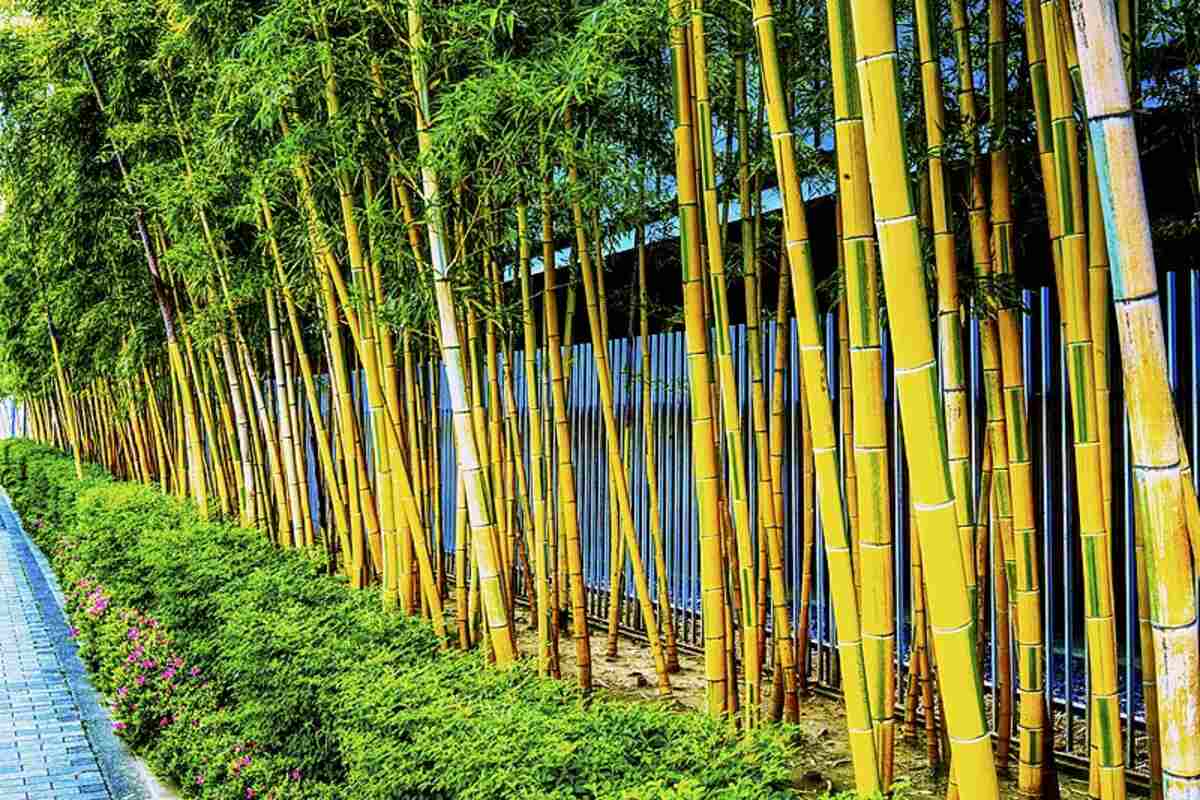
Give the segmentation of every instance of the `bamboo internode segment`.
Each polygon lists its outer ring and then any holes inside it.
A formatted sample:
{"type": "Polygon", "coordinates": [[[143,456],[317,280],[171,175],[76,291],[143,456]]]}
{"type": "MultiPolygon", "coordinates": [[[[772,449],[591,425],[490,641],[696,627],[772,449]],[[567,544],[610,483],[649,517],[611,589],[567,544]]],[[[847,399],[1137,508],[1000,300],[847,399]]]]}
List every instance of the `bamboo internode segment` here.
{"type": "Polygon", "coordinates": [[[799,183],[776,42],[774,15],[771,0],[755,0],[753,7],[755,29],[762,68],[764,94],[783,211],[785,241],[790,269],[804,387],[812,428],[813,452],[820,492],[819,506],[833,591],[839,651],[857,788],[862,794],[880,790],[881,778],[870,709],[858,600],[855,584],[846,515],[839,487],[837,450],[832,407],[827,388],[827,373],[819,323],[805,211],[799,183]]]}
{"type": "Polygon", "coordinates": [[[940,405],[938,380],[924,279],[917,215],[907,177],[908,163],[900,105],[894,10],[890,0],[852,0],[857,61],[876,224],[880,242],[885,290],[894,330],[895,371],[909,466],[913,476],[912,493],[920,529],[923,560],[932,568],[927,581],[929,609],[955,771],[963,798],[999,798],[989,727],[982,699],[982,679],[976,659],[974,618],[957,524],[953,484],[940,405]]]}

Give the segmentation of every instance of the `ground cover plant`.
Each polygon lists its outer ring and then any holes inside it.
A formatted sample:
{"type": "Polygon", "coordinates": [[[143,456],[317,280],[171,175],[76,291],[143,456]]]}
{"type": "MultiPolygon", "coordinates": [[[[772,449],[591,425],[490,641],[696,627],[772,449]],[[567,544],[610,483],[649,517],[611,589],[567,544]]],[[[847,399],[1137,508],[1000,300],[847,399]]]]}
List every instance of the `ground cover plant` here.
{"type": "Polygon", "coordinates": [[[745,739],[725,722],[656,705],[594,697],[585,703],[577,687],[538,677],[525,662],[503,671],[488,669],[480,652],[442,651],[428,622],[384,612],[369,595],[352,590],[319,559],[274,547],[255,531],[199,519],[194,507],[146,487],[112,480],[90,466],[80,482],[69,457],[41,445],[10,440],[0,445],[0,478],[33,537],[49,554],[65,590],[81,652],[111,703],[119,733],[188,796],[208,798],[290,798],[767,797],[792,797],[788,729],[766,730],[745,739]]]}

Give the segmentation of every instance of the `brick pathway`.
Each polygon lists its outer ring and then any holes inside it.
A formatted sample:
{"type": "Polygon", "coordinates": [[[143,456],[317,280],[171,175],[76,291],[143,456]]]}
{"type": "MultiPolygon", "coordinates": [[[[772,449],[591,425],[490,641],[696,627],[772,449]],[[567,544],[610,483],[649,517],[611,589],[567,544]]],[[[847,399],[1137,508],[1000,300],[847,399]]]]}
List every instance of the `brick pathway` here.
{"type": "Polygon", "coordinates": [[[102,760],[89,738],[87,706],[94,705],[95,697],[81,698],[75,683],[83,679],[73,647],[66,638],[66,625],[40,558],[36,557],[6,498],[0,490],[0,800],[40,800],[76,798],[113,799],[101,766],[102,760]]]}

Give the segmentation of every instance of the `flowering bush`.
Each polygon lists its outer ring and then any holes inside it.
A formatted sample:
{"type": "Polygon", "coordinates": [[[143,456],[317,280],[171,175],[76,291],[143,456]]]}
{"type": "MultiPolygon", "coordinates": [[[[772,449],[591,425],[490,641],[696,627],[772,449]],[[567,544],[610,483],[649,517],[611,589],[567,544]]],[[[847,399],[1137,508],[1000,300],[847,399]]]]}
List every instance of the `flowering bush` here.
{"type": "MultiPolygon", "coordinates": [[[[202,668],[180,655],[165,627],[157,619],[133,608],[116,607],[104,585],[91,576],[74,579],[66,588],[67,609],[72,621],[71,635],[78,640],[80,654],[108,696],[113,729],[138,751],[154,751],[161,743],[204,742],[208,752],[189,767],[194,773],[183,789],[187,795],[235,800],[276,800],[303,796],[301,768],[285,768],[278,758],[261,752],[254,741],[230,741],[226,736],[208,737],[209,728],[220,727],[226,717],[219,693],[202,668]]],[[[71,547],[64,541],[56,551],[60,559],[71,547]]]]}

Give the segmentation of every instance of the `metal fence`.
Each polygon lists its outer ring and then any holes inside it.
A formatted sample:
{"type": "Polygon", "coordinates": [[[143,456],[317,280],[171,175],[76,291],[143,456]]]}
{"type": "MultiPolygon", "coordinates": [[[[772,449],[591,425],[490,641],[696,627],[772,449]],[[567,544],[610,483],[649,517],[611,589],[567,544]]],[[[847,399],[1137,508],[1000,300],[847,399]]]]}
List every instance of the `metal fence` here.
{"type": "MultiPolygon", "coordinates": [[[[1047,696],[1057,730],[1056,750],[1069,761],[1087,759],[1087,666],[1069,408],[1064,401],[1066,378],[1056,298],[1049,288],[1023,293],[1024,369],[1041,546],[1047,696]]],[[[649,495],[644,454],[642,380],[649,381],[669,594],[680,646],[697,650],[702,646],[697,514],[693,484],[688,383],[683,332],[659,333],[648,338],[650,373],[643,376],[641,342],[637,338],[608,341],[617,415],[628,432],[622,445],[638,537],[652,586],[656,576],[649,535],[649,495]]],[[[605,622],[611,590],[609,535],[608,461],[592,345],[578,344],[570,352],[569,408],[589,615],[605,622]]],[[[1126,762],[1137,774],[1145,765],[1144,709],[1141,696],[1131,481],[1118,346],[1114,337],[1109,346],[1114,479],[1112,532],[1121,708],[1126,730],[1126,762]]],[[[1200,445],[1200,272],[1166,273],[1164,307],[1170,371],[1183,433],[1194,464],[1200,445]]],[[[912,638],[908,487],[888,343],[884,337],[885,399],[889,425],[899,678],[905,679],[912,638]]],[[[789,368],[785,387],[784,518],[786,573],[796,619],[802,560],[802,457],[799,371],[789,368]]],[[[427,408],[438,415],[441,541],[444,563],[453,569],[457,477],[448,396],[439,370],[428,368],[420,373],[427,408]]],[[[835,633],[819,515],[816,515],[816,546],[810,607],[810,677],[818,686],[835,691],[839,684],[835,633]]],[[[972,321],[968,338],[971,456],[976,481],[982,459],[985,424],[978,326],[972,321]]],[[[763,328],[763,370],[769,381],[776,346],[788,346],[791,365],[799,363],[793,325],[785,338],[773,322],[763,328]]],[[[745,419],[749,411],[749,375],[744,326],[733,330],[739,400],[745,419]]],[[[523,438],[528,434],[527,391],[523,353],[512,356],[517,422],[523,438]]],[[[311,506],[319,525],[324,505],[311,426],[305,422],[311,506]]],[[[23,410],[7,400],[0,408],[0,437],[27,433],[23,410]]],[[[622,627],[635,635],[646,630],[636,602],[623,603],[622,627]]],[[[549,376],[542,352],[534,359],[543,410],[550,409],[549,376]]],[[[830,395],[836,405],[841,383],[837,358],[828,358],[830,395]]],[[[754,485],[757,460],[754,437],[746,432],[748,483],[754,485]]],[[[989,650],[983,669],[995,710],[995,652],[989,650]]],[[[826,355],[837,352],[835,319],[825,319],[826,355]]],[[[365,425],[371,424],[361,381],[355,381],[354,393],[365,425]]],[[[555,441],[548,426],[543,437],[553,470],[555,441]]],[[[987,623],[994,630],[992,586],[988,580],[987,623]]],[[[322,386],[320,402],[325,414],[330,408],[327,386],[322,386]]],[[[632,598],[632,575],[626,568],[625,594],[632,598]]],[[[370,449],[369,426],[363,439],[370,449]]]]}
{"type": "Polygon", "coordinates": [[[24,407],[9,398],[1,398],[0,403],[0,439],[14,438],[26,435],[27,429],[24,407]]]}
{"type": "MultiPolygon", "coordinates": [[[[1087,675],[1072,443],[1057,303],[1050,288],[1023,293],[1025,382],[1041,543],[1047,698],[1055,716],[1058,752],[1069,760],[1087,758],[1087,675]]],[[[652,586],[655,576],[648,526],[649,498],[643,444],[644,408],[640,380],[649,379],[670,599],[681,645],[701,648],[698,536],[690,441],[688,383],[683,332],[665,332],[649,337],[650,372],[643,376],[641,343],[636,337],[608,342],[618,417],[629,430],[623,454],[631,491],[635,523],[652,586]]],[[[589,613],[599,622],[605,620],[611,591],[606,446],[591,344],[573,346],[569,401],[589,613]]],[[[1126,763],[1138,770],[1145,765],[1144,718],[1140,681],[1131,484],[1118,343],[1110,342],[1114,484],[1113,549],[1122,715],[1126,721],[1126,763]]],[[[1185,436],[1193,459],[1200,448],[1200,394],[1196,389],[1200,358],[1200,276],[1192,272],[1167,274],[1164,309],[1172,379],[1185,436]]],[[[885,399],[889,423],[895,564],[897,656],[903,679],[912,642],[908,489],[889,348],[884,341],[885,399]]],[[[784,479],[786,567],[794,620],[801,569],[802,460],[798,370],[787,370],[784,479]]],[[[830,690],[839,685],[835,635],[819,514],[811,602],[810,678],[830,690]]],[[[453,551],[456,480],[449,403],[442,380],[437,383],[440,416],[442,539],[448,557],[453,551]]],[[[985,432],[982,372],[977,321],[971,323],[969,336],[972,462],[978,480],[985,432]]],[[[734,333],[740,407],[748,417],[750,384],[744,327],[738,326],[734,333]]],[[[519,351],[512,363],[521,431],[527,431],[525,368],[519,351]]],[[[773,322],[764,329],[763,368],[769,382],[780,331],[773,322]]],[[[646,630],[636,602],[623,603],[622,626],[634,634],[646,630]]],[[[536,365],[543,409],[549,409],[548,375],[540,353],[536,365]]],[[[754,437],[746,432],[748,482],[754,486],[756,461],[754,437]]],[[[837,359],[829,358],[829,392],[837,404],[840,384],[837,359]]],[[[990,650],[984,671],[995,709],[995,652],[990,650]]],[[[835,320],[831,314],[826,320],[826,355],[837,350],[835,320]]],[[[791,364],[799,363],[793,327],[782,345],[790,348],[791,364]]],[[[987,624],[994,629],[992,587],[988,580],[987,624]]],[[[625,596],[632,597],[631,574],[626,566],[625,596]]],[[[553,451],[553,436],[545,436],[548,450],[553,451]]]]}

